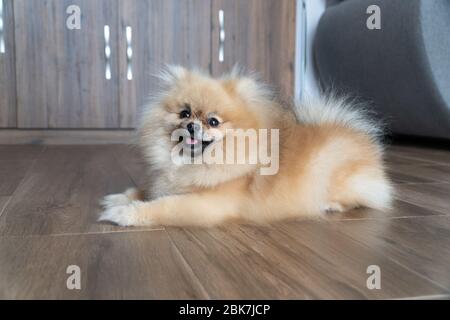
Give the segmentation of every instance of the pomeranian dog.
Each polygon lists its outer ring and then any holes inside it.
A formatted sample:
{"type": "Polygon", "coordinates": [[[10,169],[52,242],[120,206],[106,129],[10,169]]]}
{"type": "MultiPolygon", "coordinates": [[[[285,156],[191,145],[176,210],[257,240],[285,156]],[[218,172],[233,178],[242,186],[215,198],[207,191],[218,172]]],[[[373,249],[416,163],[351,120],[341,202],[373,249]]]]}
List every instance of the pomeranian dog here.
{"type": "Polygon", "coordinates": [[[146,190],[129,189],[125,193],[106,196],[102,202],[104,209],[99,220],[112,222],[122,226],[215,226],[231,221],[241,221],[253,223],[268,223],[283,219],[305,217],[325,217],[330,212],[340,212],[359,207],[367,207],[384,210],[391,206],[392,188],[383,167],[383,150],[378,138],[380,131],[377,126],[366,118],[363,111],[345,100],[328,96],[302,103],[295,108],[282,106],[264,84],[235,70],[217,80],[199,71],[190,71],[180,66],[171,66],[161,73],[163,88],[146,107],[139,130],[140,145],[147,164],[144,174],[148,179],[146,190]],[[240,143],[231,143],[242,138],[240,143]]]}

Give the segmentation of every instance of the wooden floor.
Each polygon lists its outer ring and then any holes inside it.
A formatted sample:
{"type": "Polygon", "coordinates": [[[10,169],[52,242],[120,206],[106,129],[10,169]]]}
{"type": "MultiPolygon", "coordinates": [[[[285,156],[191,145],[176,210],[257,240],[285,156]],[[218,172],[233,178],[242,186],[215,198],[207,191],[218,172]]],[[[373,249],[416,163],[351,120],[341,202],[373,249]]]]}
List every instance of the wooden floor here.
{"type": "Polygon", "coordinates": [[[395,209],[390,213],[371,210],[358,210],[342,215],[337,215],[329,222],[297,222],[281,223],[266,227],[232,226],[207,230],[191,228],[138,228],[126,229],[96,222],[99,211],[98,200],[106,194],[120,192],[128,187],[142,184],[141,165],[136,151],[126,146],[0,146],[0,299],[65,298],[69,299],[142,298],[174,299],[219,298],[345,299],[424,298],[450,298],[450,151],[397,146],[388,148],[388,167],[397,189],[395,209]],[[68,290],[66,286],[68,265],[78,265],[81,271],[81,290],[68,290]],[[381,272],[381,289],[369,290],[366,285],[369,265],[378,265],[381,272]]]}

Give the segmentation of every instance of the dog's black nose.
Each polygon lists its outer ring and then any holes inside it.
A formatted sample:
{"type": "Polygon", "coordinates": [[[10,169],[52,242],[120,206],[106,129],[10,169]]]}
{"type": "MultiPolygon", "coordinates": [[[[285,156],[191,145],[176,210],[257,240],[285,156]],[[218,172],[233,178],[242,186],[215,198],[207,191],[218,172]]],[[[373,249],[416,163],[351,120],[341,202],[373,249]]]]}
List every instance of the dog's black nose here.
{"type": "Polygon", "coordinates": [[[187,125],[187,129],[191,135],[193,135],[195,131],[200,131],[200,125],[196,123],[192,122],[191,122],[187,125]]]}

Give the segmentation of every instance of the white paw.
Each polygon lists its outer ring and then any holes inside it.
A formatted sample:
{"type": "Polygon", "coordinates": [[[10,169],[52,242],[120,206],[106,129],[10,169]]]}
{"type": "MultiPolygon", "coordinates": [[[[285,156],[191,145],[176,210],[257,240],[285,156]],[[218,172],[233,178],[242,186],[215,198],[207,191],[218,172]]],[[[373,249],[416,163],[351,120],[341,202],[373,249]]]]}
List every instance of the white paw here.
{"type": "Polygon", "coordinates": [[[114,207],[117,206],[123,206],[127,205],[131,203],[130,199],[126,194],[122,193],[123,194],[114,194],[108,195],[103,198],[100,203],[103,207],[108,208],[114,207]]]}
{"type": "Polygon", "coordinates": [[[136,225],[137,221],[137,213],[138,211],[135,205],[130,204],[128,205],[122,205],[110,207],[106,207],[105,211],[102,212],[100,216],[99,221],[107,221],[112,222],[120,226],[131,226],[136,225]]]}
{"type": "Polygon", "coordinates": [[[345,211],[345,209],[340,203],[334,202],[332,202],[322,208],[322,211],[326,213],[332,213],[341,212],[345,211]]]}

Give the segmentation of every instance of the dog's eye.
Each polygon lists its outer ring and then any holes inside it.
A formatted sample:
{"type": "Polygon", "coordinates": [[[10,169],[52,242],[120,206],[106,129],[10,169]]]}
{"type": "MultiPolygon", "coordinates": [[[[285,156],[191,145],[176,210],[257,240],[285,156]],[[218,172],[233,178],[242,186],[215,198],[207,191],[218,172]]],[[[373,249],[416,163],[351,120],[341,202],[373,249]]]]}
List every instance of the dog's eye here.
{"type": "Polygon", "coordinates": [[[215,118],[211,118],[208,120],[208,124],[212,127],[216,127],[220,124],[219,120],[218,120],[215,118]]]}
{"type": "Polygon", "coordinates": [[[184,110],[180,112],[180,117],[181,119],[188,118],[192,115],[191,114],[189,110],[184,110]]]}

